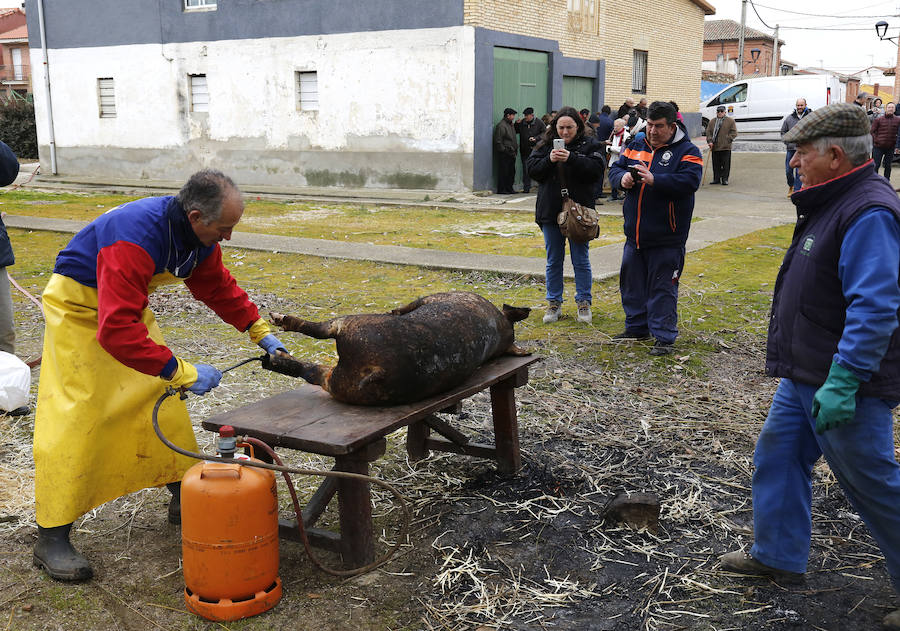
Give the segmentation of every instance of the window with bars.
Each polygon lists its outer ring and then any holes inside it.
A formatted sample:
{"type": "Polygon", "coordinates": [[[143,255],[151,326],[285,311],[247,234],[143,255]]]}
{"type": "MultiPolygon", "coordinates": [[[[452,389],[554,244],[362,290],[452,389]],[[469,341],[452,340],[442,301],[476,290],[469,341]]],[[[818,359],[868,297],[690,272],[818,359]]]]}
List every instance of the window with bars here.
{"type": "Polygon", "coordinates": [[[647,88],[647,76],[648,52],[641,50],[633,50],[633,65],[632,92],[644,94],[647,88]]]}
{"type": "Polygon", "coordinates": [[[319,111],[319,104],[317,78],[317,71],[298,71],[296,74],[297,96],[297,109],[301,111],[319,111]]]}
{"type": "Polygon", "coordinates": [[[595,34],[599,32],[599,23],[597,7],[597,0],[567,0],[568,20],[569,31],[591,33],[595,34]]]}
{"type": "Polygon", "coordinates": [[[189,75],[190,88],[191,108],[193,112],[209,112],[209,93],[206,74],[198,74],[196,75],[189,75]]]}
{"type": "Polygon", "coordinates": [[[112,118],[116,117],[115,94],[114,78],[98,78],[97,82],[99,106],[99,118],[112,118]]]}
{"type": "Polygon", "coordinates": [[[217,0],[184,0],[184,10],[190,11],[191,10],[215,10],[217,7],[217,0]]]}

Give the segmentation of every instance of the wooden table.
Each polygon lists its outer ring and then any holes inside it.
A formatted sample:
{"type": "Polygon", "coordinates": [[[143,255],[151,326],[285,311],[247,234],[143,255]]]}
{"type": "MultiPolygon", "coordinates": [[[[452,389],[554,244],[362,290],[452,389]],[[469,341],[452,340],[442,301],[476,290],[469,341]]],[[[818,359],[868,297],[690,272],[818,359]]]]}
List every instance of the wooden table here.
{"type": "MultiPolygon", "coordinates": [[[[206,430],[216,431],[223,425],[232,425],[238,434],[258,438],[273,447],[284,447],[334,457],[334,470],[368,475],[369,465],[386,452],[385,435],[408,425],[407,451],[411,460],[424,459],[430,450],[451,452],[496,460],[499,471],[514,474],[521,465],[514,389],[528,383],[528,366],[540,360],[537,356],[517,357],[505,356],[486,363],[464,383],[454,389],[415,403],[388,407],[353,406],[338,402],[318,386],[304,384],[299,388],[207,419],[201,424],[206,430]],[[436,412],[458,409],[461,401],[489,387],[495,439],[494,446],[474,443],[447,422],[435,416],[436,412]]],[[[303,519],[310,542],[319,547],[340,553],[347,567],[360,567],[375,560],[369,483],[328,477],[321,484],[303,511],[303,519]],[[340,534],[313,527],[336,492],[338,496],[340,534]]],[[[280,537],[299,541],[295,520],[280,520],[280,537]]]]}

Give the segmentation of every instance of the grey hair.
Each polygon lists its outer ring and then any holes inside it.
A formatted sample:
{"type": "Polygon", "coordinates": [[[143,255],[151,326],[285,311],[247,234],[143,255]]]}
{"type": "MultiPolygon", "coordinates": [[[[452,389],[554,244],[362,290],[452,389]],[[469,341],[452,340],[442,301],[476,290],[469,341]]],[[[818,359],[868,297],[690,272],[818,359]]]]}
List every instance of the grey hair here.
{"type": "Polygon", "coordinates": [[[819,154],[823,154],[830,146],[835,145],[841,148],[849,160],[853,167],[859,166],[870,159],[872,151],[872,137],[869,133],[864,135],[843,137],[822,137],[811,140],[810,143],[816,150],[819,154]]]}
{"type": "Polygon", "coordinates": [[[201,214],[201,221],[207,225],[221,218],[223,200],[230,190],[240,193],[232,179],[220,171],[212,169],[204,169],[193,174],[184,185],[176,196],[176,200],[180,203],[186,213],[197,209],[201,214]]]}

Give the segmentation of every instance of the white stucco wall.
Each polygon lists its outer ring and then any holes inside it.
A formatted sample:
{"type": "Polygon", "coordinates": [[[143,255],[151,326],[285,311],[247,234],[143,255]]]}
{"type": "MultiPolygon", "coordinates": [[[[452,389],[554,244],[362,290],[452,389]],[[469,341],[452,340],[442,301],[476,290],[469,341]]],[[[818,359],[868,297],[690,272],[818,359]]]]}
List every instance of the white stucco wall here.
{"type": "MultiPolygon", "coordinates": [[[[80,173],[77,156],[91,155],[91,168],[98,169],[101,149],[120,162],[125,150],[176,150],[189,144],[198,161],[225,160],[226,149],[247,160],[247,151],[270,157],[281,152],[319,152],[319,157],[335,153],[384,154],[388,166],[393,155],[452,154],[472,157],[474,141],[474,28],[461,27],[177,44],[60,49],[49,50],[54,125],[60,173],[80,173]],[[319,112],[297,112],[296,71],[318,72],[319,112]],[[188,74],[206,74],[210,93],[209,113],[191,113],[188,74]],[[117,117],[100,119],[97,78],[112,77],[115,81],[117,117]]],[[[38,88],[34,96],[43,162],[49,137],[44,91],[38,88]]],[[[40,49],[31,49],[35,86],[43,86],[43,67],[40,49]]],[[[153,166],[144,177],[165,177],[163,164],[153,166]]],[[[441,175],[448,187],[455,188],[449,176],[441,175]]]]}

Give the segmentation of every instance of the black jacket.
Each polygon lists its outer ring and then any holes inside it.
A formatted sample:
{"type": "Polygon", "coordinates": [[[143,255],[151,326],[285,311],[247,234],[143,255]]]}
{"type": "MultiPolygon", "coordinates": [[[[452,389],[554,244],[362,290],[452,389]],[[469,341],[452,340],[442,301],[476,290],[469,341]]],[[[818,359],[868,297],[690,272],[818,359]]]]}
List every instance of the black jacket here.
{"type": "Polygon", "coordinates": [[[535,212],[535,220],[537,224],[556,224],[556,219],[562,207],[561,187],[557,165],[562,164],[565,169],[569,195],[574,201],[591,208],[595,207],[594,192],[594,183],[603,177],[606,165],[604,146],[593,138],[581,136],[565,147],[571,152],[566,163],[554,163],[550,161],[549,155],[552,148],[552,142],[541,141],[527,159],[526,167],[531,178],[539,183],[535,212]]]}
{"type": "Polygon", "coordinates": [[[541,119],[534,117],[530,123],[523,119],[515,125],[516,130],[520,137],[520,152],[524,157],[531,153],[535,146],[541,139],[546,127],[541,119]],[[536,139],[534,143],[529,141],[530,136],[536,139]]]}
{"type": "MultiPolygon", "coordinates": [[[[19,164],[12,150],[4,143],[0,141],[0,186],[6,186],[13,183],[19,171],[19,164]]],[[[0,218],[0,267],[5,267],[13,265],[15,261],[13,252],[5,226],[0,218]]]]}

